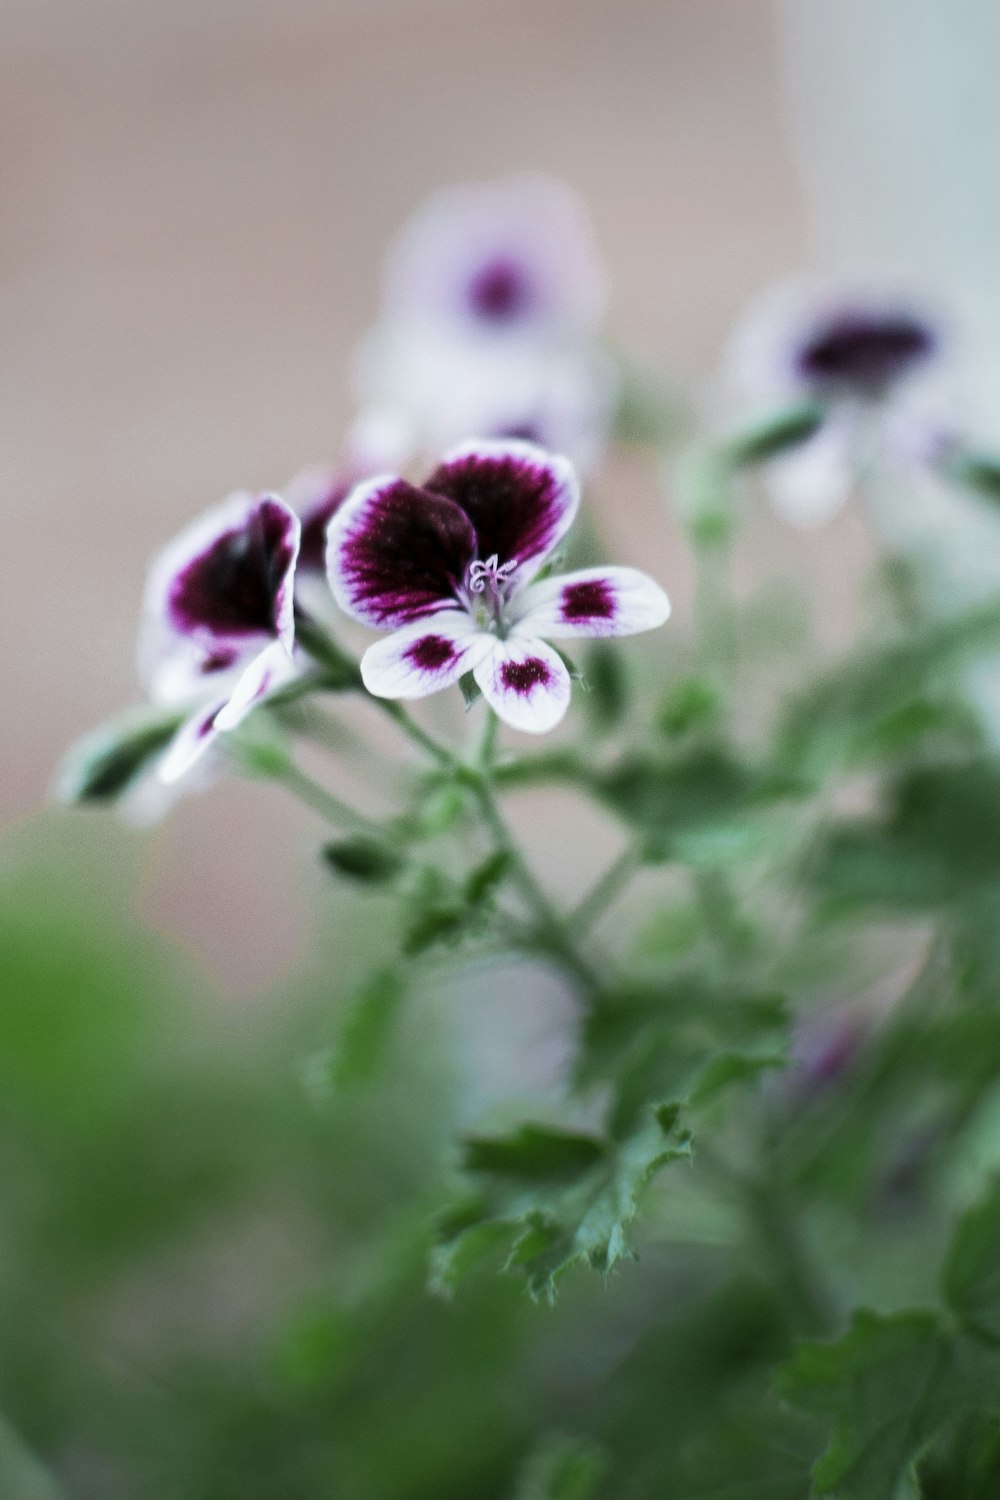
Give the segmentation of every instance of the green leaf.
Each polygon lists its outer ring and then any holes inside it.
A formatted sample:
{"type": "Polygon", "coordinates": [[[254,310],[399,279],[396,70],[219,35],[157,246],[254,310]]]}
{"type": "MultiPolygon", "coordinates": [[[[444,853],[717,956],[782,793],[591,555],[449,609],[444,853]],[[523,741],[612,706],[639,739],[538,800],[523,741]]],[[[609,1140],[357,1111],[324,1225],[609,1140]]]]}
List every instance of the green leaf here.
{"type": "Polygon", "coordinates": [[[953,1239],[943,1272],[943,1292],[946,1303],[961,1324],[971,1331],[1000,1343],[1000,1180],[996,1180],[982,1199],[963,1216],[953,1239]]]}
{"type": "Polygon", "coordinates": [[[591,1442],[557,1435],[544,1439],[524,1464],[516,1486],[514,1500],[594,1500],[608,1469],[607,1459],[601,1449],[591,1442]]]}
{"type": "Polygon", "coordinates": [[[56,795],[65,802],[110,801],[124,793],[163,750],[173,737],[184,717],[176,711],[143,708],[118,718],[92,732],[74,745],[66,757],[57,776],[56,795]]]}
{"type": "Polygon", "coordinates": [[[698,675],[684,677],[673,685],[657,716],[657,724],[664,734],[673,737],[702,732],[714,727],[720,720],[723,707],[723,699],[719,688],[709,677],[698,675]]]}
{"type": "Polygon", "coordinates": [[[359,836],[332,842],[323,847],[322,856],[327,865],[339,875],[364,884],[383,884],[392,880],[403,867],[403,860],[398,852],[386,841],[372,837],[359,836]]]}
{"type": "Polygon", "coordinates": [[[366,980],[349,1004],[334,1046],[309,1065],[309,1080],[312,1085],[320,1084],[323,1092],[340,1090],[369,1080],[382,1064],[405,993],[405,984],[398,970],[387,968],[376,972],[366,980]]]}
{"type": "Polygon", "coordinates": [[[623,655],[614,642],[599,640],[590,645],[587,651],[583,672],[587,692],[582,701],[584,709],[595,729],[601,732],[609,730],[621,721],[625,713],[629,695],[627,670],[623,655]]]}
{"type": "Polygon", "coordinates": [[[802,1409],[834,1418],[835,1424],[831,1442],[812,1470],[812,1496],[833,1496],[843,1500],[917,1500],[915,1465],[930,1443],[971,1396],[976,1373],[963,1348],[948,1336],[931,1313],[908,1312],[885,1316],[862,1310],[856,1313],[848,1332],[835,1343],[805,1343],[782,1372],[781,1387],[787,1399],[802,1409]]]}
{"type": "Polygon", "coordinates": [[[628,1136],[615,1140],[528,1123],[505,1137],[468,1139],[462,1164],[478,1190],[458,1203],[442,1223],[433,1261],[433,1276],[438,1285],[452,1286],[460,1274],[500,1242],[508,1245],[507,1269],[523,1274],[533,1296],[552,1298],[558,1277],[576,1262],[585,1261],[607,1274],[619,1260],[632,1256],[625,1233],[635,1215],[644,1188],[659,1169],[690,1151],[689,1135],[678,1127],[676,1106],[662,1105],[648,1111],[628,1136]]]}
{"type": "Polygon", "coordinates": [[[793,783],[775,780],[716,748],[706,748],[676,760],[664,760],[648,756],[629,756],[594,778],[596,794],[625,821],[643,834],[647,859],[677,859],[696,866],[708,867],[758,852],[761,832],[753,816],[797,791],[793,783]]]}
{"type": "MultiPolygon", "coordinates": [[[[953,675],[962,664],[1000,646],[1000,601],[992,600],[942,620],[938,620],[887,646],[863,648],[792,700],[785,713],[777,735],[776,758],[793,774],[820,781],[837,764],[858,764],[883,752],[886,733],[892,733],[892,719],[902,711],[930,713],[940,716],[954,712],[949,706],[953,675]]],[[[964,734],[968,734],[968,719],[956,716],[964,734]]]]}

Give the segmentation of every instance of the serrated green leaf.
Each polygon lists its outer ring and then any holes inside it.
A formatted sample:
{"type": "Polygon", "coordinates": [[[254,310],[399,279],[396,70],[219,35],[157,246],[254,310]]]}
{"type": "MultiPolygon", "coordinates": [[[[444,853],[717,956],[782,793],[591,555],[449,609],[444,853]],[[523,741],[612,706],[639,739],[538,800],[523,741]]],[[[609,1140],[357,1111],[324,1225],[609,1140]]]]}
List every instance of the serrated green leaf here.
{"type": "Polygon", "coordinates": [[[836,1421],[830,1443],[812,1470],[812,1496],[836,1496],[840,1500],[893,1500],[918,1495],[914,1473],[917,1461],[941,1429],[961,1410],[970,1371],[966,1368],[962,1349],[943,1331],[934,1315],[918,1311],[884,1316],[859,1310],[848,1332],[835,1343],[805,1343],[781,1373],[781,1387],[786,1399],[803,1409],[832,1417],[836,1421]]]}
{"type": "Polygon", "coordinates": [[[552,1298],[558,1277],[576,1262],[585,1261],[606,1274],[631,1253],[626,1234],[646,1184],[665,1164],[690,1153],[689,1136],[678,1127],[676,1107],[663,1105],[650,1110],[630,1135],[618,1140],[528,1124],[506,1137],[476,1138],[466,1142],[463,1166],[479,1187],[476,1195],[463,1199],[442,1223],[431,1272],[438,1285],[451,1286],[461,1272],[505,1239],[509,1247],[506,1268],[524,1275],[533,1296],[552,1298]]]}
{"type": "Polygon", "coordinates": [[[963,1216],[955,1233],[944,1268],[942,1287],[946,1304],[965,1328],[1000,1343],[1000,1180],[996,1180],[981,1200],[963,1216]]]}

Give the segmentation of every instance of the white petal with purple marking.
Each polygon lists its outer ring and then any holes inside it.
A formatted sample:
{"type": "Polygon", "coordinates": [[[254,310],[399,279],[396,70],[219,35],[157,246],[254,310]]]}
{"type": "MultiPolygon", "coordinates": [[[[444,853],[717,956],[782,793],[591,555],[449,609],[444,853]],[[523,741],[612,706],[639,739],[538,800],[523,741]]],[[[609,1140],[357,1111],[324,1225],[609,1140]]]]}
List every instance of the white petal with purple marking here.
{"type": "Polygon", "coordinates": [[[417,698],[427,696],[452,684],[477,665],[493,647],[495,638],[482,631],[469,616],[459,610],[449,610],[403,627],[369,647],[360,663],[362,679],[369,693],[382,698],[417,698]]]}
{"type": "Polygon", "coordinates": [[[217,731],[226,731],[237,727],[258,704],[297,677],[297,666],[281,642],[275,642],[250,663],[241,675],[224,707],[218,713],[214,726],[217,731]]]}
{"type": "Polygon", "coordinates": [[[511,633],[513,637],[540,636],[550,639],[623,636],[657,628],[669,618],[670,605],[665,593],[653,580],[639,570],[625,567],[594,567],[536,582],[516,596],[510,605],[514,623],[511,633]]]}
{"type": "Polygon", "coordinates": [[[215,700],[203,705],[182,724],[158,765],[157,777],[164,785],[171,786],[187,775],[213,745],[219,733],[216,723],[217,715],[225,705],[225,700],[215,700]]]}
{"type": "MultiPolygon", "coordinates": [[[[189,651],[189,670],[196,675],[218,650],[225,654],[228,666],[237,666],[271,639],[279,639],[290,650],[294,640],[294,574],[301,538],[298,518],[280,498],[270,495],[256,497],[241,491],[185,529],[153,562],[146,585],[139,653],[140,676],[151,685],[168,665],[171,672],[189,651]]],[[[217,669],[209,664],[209,675],[217,669]]]]}
{"type": "Polygon", "coordinates": [[[347,614],[374,627],[401,626],[458,605],[458,594],[476,550],[475,532],[464,511],[450,500],[421,489],[396,476],[380,476],[359,485],[332,517],[327,534],[327,576],[336,601],[347,614]]]}
{"type": "Polygon", "coordinates": [[[504,641],[497,639],[492,642],[492,649],[474,670],[474,677],[489,705],[502,720],[513,728],[529,733],[544,733],[554,728],[564,717],[570,703],[571,685],[569,673],[559,654],[540,639],[511,638],[504,641]]]}

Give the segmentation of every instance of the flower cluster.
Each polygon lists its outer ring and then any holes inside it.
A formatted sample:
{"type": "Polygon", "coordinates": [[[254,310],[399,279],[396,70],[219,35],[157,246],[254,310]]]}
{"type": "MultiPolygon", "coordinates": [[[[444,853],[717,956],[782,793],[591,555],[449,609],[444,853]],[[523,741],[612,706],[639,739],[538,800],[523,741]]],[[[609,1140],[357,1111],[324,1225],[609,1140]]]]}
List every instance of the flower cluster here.
{"type": "Polygon", "coordinates": [[[520,437],[569,456],[583,473],[595,465],[605,445],[615,384],[613,368],[597,342],[606,300],[605,278],[585,211],[575,195],[560,182],[527,173],[491,184],[452,187],[433,196],[402,231],[387,260],[382,313],[363,346],[356,375],[361,408],[356,431],[362,441],[392,446],[399,456],[432,455],[466,438],[520,437]]]}

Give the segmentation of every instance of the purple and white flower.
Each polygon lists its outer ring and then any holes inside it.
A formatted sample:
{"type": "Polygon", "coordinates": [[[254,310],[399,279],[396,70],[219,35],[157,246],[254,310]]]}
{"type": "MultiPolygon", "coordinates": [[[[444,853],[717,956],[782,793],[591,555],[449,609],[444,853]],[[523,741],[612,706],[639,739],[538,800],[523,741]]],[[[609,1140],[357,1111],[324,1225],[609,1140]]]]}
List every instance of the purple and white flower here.
{"type": "Polygon", "coordinates": [[[471,442],[451,451],[421,487],[394,476],[381,476],[359,485],[335,514],[328,533],[327,570],[332,592],[344,611],[365,624],[392,632],[367,650],[361,662],[362,679],[372,695],[390,698],[418,698],[442,690],[470,671],[491,708],[512,727],[531,733],[545,732],[559,723],[568,708],[571,686],[568,668],[548,641],[624,635],[655,628],[669,617],[669,603],[663,591],[648,576],[631,568],[599,567],[534,581],[573,521],[579,504],[579,486],[570,462],[527,442],[471,442]]]}
{"type": "Polygon", "coordinates": [[[158,765],[159,780],[169,784],[184,776],[224,732],[236,728],[256,706],[298,674],[294,659],[294,583],[301,531],[299,519],[284,501],[273,495],[256,496],[240,492],[207,514],[179,535],[153,563],[146,583],[139,651],[139,672],[153,703],[191,710],[158,765]]]}
{"type": "Polygon", "coordinates": [[[925,385],[939,365],[945,338],[941,321],[905,295],[858,285],[837,287],[801,282],[774,289],[751,308],[731,340],[728,363],[732,383],[758,403],[817,402],[825,416],[813,436],[767,465],[766,483],[775,509],[785,519],[803,528],[825,524],[847,500],[860,468],[873,458],[892,461],[897,443],[912,449],[911,428],[928,425],[936,400],[913,400],[914,386],[925,385]]]}
{"type": "Polygon", "coordinates": [[[356,384],[360,405],[359,432],[376,428],[383,443],[389,435],[401,458],[438,452],[463,438],[523,436],[571,456],[579,468],[589,468],[601,454],[609,431],[616,384],[614,368],[597,339],[605,304],[605,280],[585,211],[570,188],[546,177],[523,175],[495,183],[453,187],[434,195],[405,227],[387,261],[382,314],[359,350],[356,384]]]}
{"type": "Polygon", "coordinates": [[[560,341],[594,334],[607,304],[606,280],[586,210],[574,192],[560,181],[536,174],[518,174],[497,182],[450,186],[432,195],[404,227],[387,257],[384,285],[384,306],[387,317],[397,323],[422,323],[457,337],[560,341]]]}

